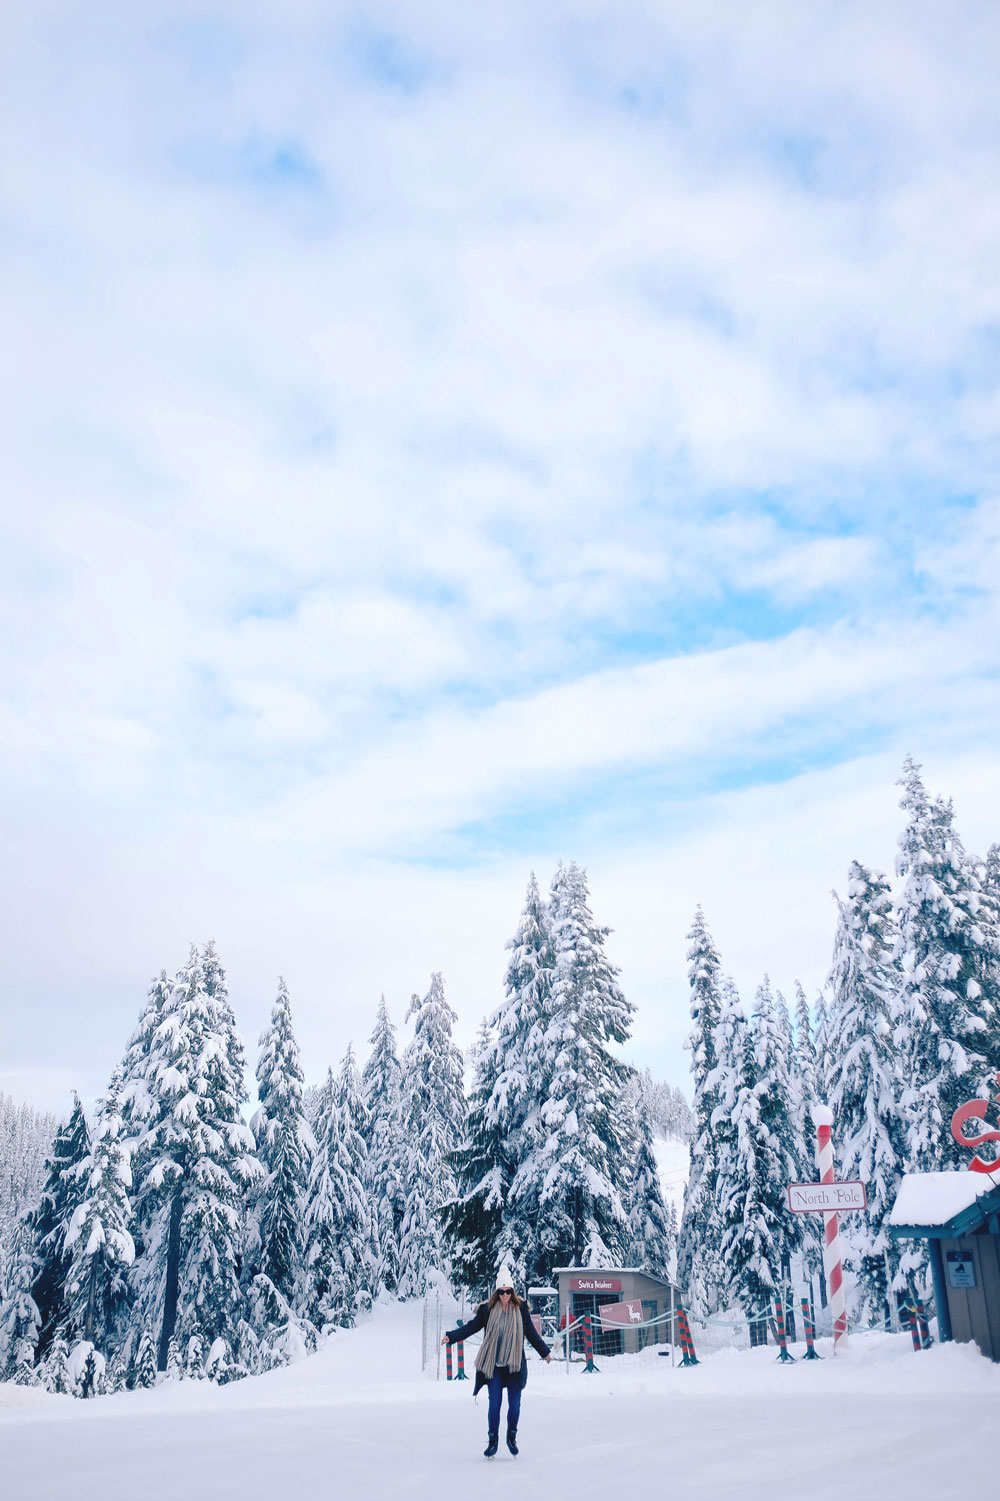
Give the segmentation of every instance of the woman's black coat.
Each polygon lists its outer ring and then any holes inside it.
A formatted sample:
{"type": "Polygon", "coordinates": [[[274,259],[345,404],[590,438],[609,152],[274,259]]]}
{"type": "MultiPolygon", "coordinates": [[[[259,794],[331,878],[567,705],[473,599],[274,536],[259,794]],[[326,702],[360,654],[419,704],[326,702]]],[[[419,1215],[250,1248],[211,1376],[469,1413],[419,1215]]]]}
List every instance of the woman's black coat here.
{"type": "MultiPolygon", "coordinates": [[[[485,1329],[489,1315],[489,1302],[483,1302],[478,1306],[472,1319],[465,1324],[447,1332],[448,1345],[464,1340],[474,1333],[485,1329]]],[[[549,1356],[550,1350],[538,1333],[529,1314],[526,1301],[521,1301],[520,1306],[524,1335],[543,1359],[549,1356]]],[[[487,1384],[485,1376],[477,1368],[473,1396],[477,1395],[482,1386],[487,1384]]],[[[523,1389],[527,1380],[527,1361],[522,1356],[519,1385],[523,1389]]]]}

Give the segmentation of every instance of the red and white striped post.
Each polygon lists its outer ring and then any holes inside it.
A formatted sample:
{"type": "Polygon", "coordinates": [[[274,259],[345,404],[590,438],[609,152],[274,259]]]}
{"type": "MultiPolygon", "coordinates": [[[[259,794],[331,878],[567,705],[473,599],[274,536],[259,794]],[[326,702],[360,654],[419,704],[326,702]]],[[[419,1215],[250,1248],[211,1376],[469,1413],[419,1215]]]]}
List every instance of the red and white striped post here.
{"type": "MultiPolygon", "coordinates": [[[[835,1212],[824,1212],[824,1246],[823,1251],[824,1267],[828,1288],[828,1300],[833,1318],[834,1354],[846,1352],[848,1345],[846,1309],[839,1231],[839,1215],[835,1212]]],[[[816,1104],[812,1112],[818,1135],[817,1162],[821,1182],[827,1184],[835,1181],[832,1139],[833,1113],[826,1105],[816,1104]]]]}

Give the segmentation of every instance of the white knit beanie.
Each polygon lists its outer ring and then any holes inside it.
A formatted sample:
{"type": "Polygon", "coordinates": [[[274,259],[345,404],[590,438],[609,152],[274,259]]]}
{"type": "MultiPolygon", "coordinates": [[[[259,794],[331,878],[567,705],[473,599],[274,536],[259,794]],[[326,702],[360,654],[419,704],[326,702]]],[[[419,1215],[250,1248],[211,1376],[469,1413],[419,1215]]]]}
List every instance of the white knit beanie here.
{"type": "Polygon", "coordinates": [[[513,1276],[508,1266],[505,1264],[500,1267],[497,1277],[496,1284],[496,1290],[509,1290],[513,1291],[514,1285],[514,1281],[513,1276]]]}

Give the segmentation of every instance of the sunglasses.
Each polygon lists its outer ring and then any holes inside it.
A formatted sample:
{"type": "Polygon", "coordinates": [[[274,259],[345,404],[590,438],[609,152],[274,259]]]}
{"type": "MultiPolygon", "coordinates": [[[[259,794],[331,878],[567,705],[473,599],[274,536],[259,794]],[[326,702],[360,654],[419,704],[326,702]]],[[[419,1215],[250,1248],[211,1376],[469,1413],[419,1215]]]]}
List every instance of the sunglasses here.
{"type": "Polygon", "coordinates": [[[511,1290],[498,1290],[501,1297],[511,1297],[511,1290]]]}

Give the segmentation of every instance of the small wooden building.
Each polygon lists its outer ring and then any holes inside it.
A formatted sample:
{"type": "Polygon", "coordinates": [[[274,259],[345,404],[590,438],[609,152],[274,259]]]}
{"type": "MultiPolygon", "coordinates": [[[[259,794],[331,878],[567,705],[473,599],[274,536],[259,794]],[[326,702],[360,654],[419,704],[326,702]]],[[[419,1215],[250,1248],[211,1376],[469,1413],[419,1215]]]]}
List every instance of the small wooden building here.
{"type": "MultiPolygon", "coordinates": [[[[635,1353],[649,1344],[667,1344],[671,1342],[670,1320],[672,1288],[669,1282],[637,1268],[602,1268],[571,1267],[555,1270],[553,1274],[558,1283],[560,1328],[568,1318],[575,1319],[586,1313],[598,1314],[601,1308],[610,1305],[629,1305],[621,1314],[622,1321],[618,1327],[594,1328],[594,1354],[607,1355],[635,1353]],[[646,1324],[655,1319],[663,1319],[662,1324],[651,1330],[631,1327],[635,1323],[646,1324]]],[[[673,1289],[673,1307],[680,1307],[680,1294],[673,1289]]]]}
{"type": "Polygon", "coordinates": [[[991,1176],[971,1171],[905,1174],[889,1220],[889,1232],[893,1239],[919,1238],[927,1241],[933,1278],[940,1340],[974,1341],[985,1356],[1000,1362],[1000,1184],[991,1176]]]}

